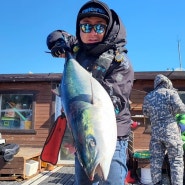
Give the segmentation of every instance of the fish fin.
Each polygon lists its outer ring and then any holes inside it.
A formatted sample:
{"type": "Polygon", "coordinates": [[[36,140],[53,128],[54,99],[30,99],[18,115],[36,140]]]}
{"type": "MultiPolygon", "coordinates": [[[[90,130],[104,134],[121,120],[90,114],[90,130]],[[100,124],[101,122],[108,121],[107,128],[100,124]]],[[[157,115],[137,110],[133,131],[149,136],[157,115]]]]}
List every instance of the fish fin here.
{"type": "Polygon", "coordinates": [[[51,89],[51,92],[56,95],[60,97],[61,95],[61,93],[59,87],[54,88],[56,89],[51,89]]]}
{"type": "Polygon", "coordinates": [[[91,90],[91,96],[92,94],[91,99],[91,104],[94,104],[94,96],[93,85],[92,80],[93,76],[92,78],[92,73],[89,74],[91,74],[90,78],[91,90]]]}

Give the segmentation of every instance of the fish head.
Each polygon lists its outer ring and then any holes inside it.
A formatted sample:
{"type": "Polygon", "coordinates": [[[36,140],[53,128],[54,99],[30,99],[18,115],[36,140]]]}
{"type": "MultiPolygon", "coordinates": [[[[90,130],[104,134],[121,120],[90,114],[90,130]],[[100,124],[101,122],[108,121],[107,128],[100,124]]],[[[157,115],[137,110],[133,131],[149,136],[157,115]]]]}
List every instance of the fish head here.
{"type": "MultiPolygon", "coordinates": [[[[73,131],[73,135],[78,158],[82,166],[90,180],[93,180],[96,173],[101,179],[106,179],[108,175],[111,161],[113,154],[109,151],[115,151],[111,149],[116,147],[115,146],[111,140],[109,143],[109,138],[115,139],[111,135],[110,131],[106,133],[107,129],[103,128],[102,123],[107,123],[110,117],[108,115],[102,116],[102,110],[98,110],[100,107],[95,107],[83,102],[79,103],[75,102],[76,106],[73,105],[70,111],[70,117],[72,114],[72,118],[70,120],[71,126],[73,131]],[[74,108],[78,106],[78,109],[74,108]]],[[[116,131],[111,130],[116,136],[116,131]]]]}

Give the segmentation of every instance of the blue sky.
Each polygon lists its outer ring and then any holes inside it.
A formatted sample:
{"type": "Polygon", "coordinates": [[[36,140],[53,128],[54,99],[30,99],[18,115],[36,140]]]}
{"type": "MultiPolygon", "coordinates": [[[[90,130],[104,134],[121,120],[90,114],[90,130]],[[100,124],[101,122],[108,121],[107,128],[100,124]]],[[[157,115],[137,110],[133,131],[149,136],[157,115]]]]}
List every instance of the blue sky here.
{"type": "MultiPolygon", "coordinates": [[[[46,38],[49,33],[57,29],[62,29],[67,31],[72,34],[75,34],[75,27],[76,17],[79,9],[87,0],[10,0],[5,1],[1,1],[0,12],[0,22],[1,26],[0,37],[0,74],[37,73],[61,73],[63,70],[64,59],[54,58],[43,51],[47,51],[46,38]]],[[[121,18],[127,30],[127,43],[128,55],[132,62],[135,71],[139,72],[144,71],[165,71],[168,69],[172,70],[180,67],[180,63],[182,64],[182,68],[185,68],[185,10],[185,0],[179,0],[175,1],[171,0],[104,0],[109,6],[111,8],[115,10],[121,18]],[[180,53],[181,59],[179,61],[178,40],[180,44],[180,53]]]]}

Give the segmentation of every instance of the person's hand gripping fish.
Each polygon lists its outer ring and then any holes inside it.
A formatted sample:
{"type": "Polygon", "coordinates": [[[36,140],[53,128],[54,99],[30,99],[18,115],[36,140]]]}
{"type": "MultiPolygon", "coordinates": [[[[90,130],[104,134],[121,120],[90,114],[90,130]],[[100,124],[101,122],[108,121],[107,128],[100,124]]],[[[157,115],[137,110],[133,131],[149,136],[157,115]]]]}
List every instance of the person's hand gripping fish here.
{"type": "Polygon", "coordinates": [[[62,103],[69,127],[71,129],[72,135],[74,139],[74,144],[76,149],[76,153],[81,164],[86,173],[90,180],[94,179],[95,174],[98,174],[101,178],[106,179],[108,175],[112,158],[115,150],[117,138],[117,133],[115,113],[113,105],[109,95],[99,82],[72,57],[70,50],[66,43],[65,39],[62,34],[61,36],[57,41],[54,48],[55,49],[59,47],[56,52],[51,49],[52,55],[63,57],[65,55],[66,59],[63,73],[61,83],[61,99],[62,103]]]}

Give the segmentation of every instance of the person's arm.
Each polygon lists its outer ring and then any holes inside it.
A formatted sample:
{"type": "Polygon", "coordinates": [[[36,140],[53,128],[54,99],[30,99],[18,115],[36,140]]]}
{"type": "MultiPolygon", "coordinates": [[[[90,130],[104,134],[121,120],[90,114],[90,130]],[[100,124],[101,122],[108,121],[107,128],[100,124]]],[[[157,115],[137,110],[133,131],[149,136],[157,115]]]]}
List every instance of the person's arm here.
{"type": "Polygon", "coordinates": [[[99,81],[103,86],[106,90],[110,96],[114,105],[116,114],[118,114],[123,111],[123,112],[127,110],[125,109],[129,109],[129,102],[130,94],[132,89],[134,78],[134,72],[132,66],[128,57],[125,53],[123,53],[124,57],[124,59],[122,62],[118,62],[114,61],[111,66],[108,70],[104,78],[102,78],[102,81],[99,81]]]}
{"type": "Polygon", "coordinates": [[[148,105],[147,107],[148,103],[148,99],[145,95],[142,107],[143,114],[145,117],[149,117],[148,105]]]}
{"type": "Polygon", "coordinates": [[[51,50],[51,53],[53,57],[65,57],[65,51],[67,50],[71,51],[73,47],[77,42],[76,37],[72,35],[71,35],[63,30],[58,30],[54,31],[48,35],[46,42],[48,49],[51,50]]]}

